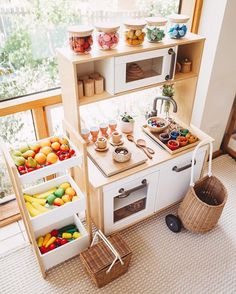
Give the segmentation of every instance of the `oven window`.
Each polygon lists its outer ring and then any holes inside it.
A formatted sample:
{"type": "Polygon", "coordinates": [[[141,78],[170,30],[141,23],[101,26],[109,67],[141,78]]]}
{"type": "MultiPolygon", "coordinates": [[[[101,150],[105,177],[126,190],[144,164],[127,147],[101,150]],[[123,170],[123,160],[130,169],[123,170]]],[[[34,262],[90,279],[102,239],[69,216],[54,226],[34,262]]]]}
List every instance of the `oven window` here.
{"type": "Polygon", "coordinates": [[[120,191],[121,193],[115,197],[114,198],[114,214],[113,212],[114,220],[113,218],[114,223],[126,218],[130,216],[146,209],[147,197],[148,188],[147,181],[144,179],[141,184],[142,185],[133,188],[129,190],[120,191]]]}
{"type": "Polygon", "coordinates": [[[131,62],[126,64],[126,83],[132,82],[138,80],[157,76],[161,75],[162,71],[163,63],[163,56],[159,57],[157,57],[139,61],[131,62]]]}

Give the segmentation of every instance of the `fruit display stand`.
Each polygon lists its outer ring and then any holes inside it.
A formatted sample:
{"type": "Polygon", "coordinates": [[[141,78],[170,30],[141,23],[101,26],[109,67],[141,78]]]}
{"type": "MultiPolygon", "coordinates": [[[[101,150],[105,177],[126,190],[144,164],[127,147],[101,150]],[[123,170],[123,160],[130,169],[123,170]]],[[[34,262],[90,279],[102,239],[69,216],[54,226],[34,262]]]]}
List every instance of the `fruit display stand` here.
{"type": "Polygon", "coordinates": [[[65,121],[63,123],[65,135],[69,143],[75,152],[72,157],[41,168],[29,172],[22,175],[21,176],[7,147],[3,145],[2,148],[3,154],[12,183],[21,214],[26,230],[28,237],[33,248],[43,277],[46,277],[46,271],[50,268],[64,261],[77,255],[83,250],[87,248],[92,237],[92,230],[90,218],[90,210],[88,181],[87,158],[86,144],[77,132],[65,121]],[[38,215],[33,215],[27,208],[26,203],[30,203],[31,199],[35,199],[37,203],[41,203],[35,196],[51,189],[55,189],[63,183],[67,183],[75,191],[76,199],[61,206],[51,209],[47,209],[38,215]],[[44,234],[46,234],[52,230],[57,229],[72,223],[76,225],[80,237],[74,240],[43,254],[40,251],[37,243],[37,239],[44,234]],[[42,179],[50,175],[55,175],[60,172],[65,172],[66,174],[34,186],[25,188],[24,184],[33,182],[37,179],[42,179]],[[79,214],[86,210],[86,229],[79,218],[79,214]],[[26,202],[25,196],[29,202],[26,202]]]}

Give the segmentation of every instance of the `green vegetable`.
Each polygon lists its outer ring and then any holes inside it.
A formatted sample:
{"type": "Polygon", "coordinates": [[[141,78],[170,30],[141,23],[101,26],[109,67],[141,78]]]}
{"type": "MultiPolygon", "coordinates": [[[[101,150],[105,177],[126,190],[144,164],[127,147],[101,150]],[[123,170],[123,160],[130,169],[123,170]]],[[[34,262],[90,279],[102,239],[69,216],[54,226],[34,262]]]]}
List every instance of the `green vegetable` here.
{"type": "Polygon", "coordinates": [[[74,224],[70,224],[70,225],[65,226],[58,230],[60,235],[61,234],[64,232],[68,232],[67,231],[72,229],[76,229],[76,226],[74,224]]]}
{"type": "Polygon", "coordinates": [[[52,205],[54,201],[57,197],[53,194],[50,194],[47,198],[46,200],[49,205],[52,205]]]}
{"type": "Polygon", "coordinates": [[[65,189],[63,188],[58,188],[54,193],[55,196],[60,198],[64,195],[65,191],[65,189]]]}

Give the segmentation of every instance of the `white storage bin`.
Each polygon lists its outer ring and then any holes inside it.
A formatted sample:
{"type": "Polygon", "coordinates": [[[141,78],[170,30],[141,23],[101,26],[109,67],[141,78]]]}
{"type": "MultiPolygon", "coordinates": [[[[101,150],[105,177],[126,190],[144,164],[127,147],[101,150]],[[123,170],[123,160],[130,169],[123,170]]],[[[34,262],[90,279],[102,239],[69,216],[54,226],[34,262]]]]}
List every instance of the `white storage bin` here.
{"type": "MultiPolygon", "coordinates": [[[[41,179],[49,175],[55,174],[59,171],[64,170],[64,171],[68,169],[77,165],[81,165],[82,161],[82,156],[81,154],[75,146],[69,139],[68,137],[64,136],[62,137],[68,140],[70,146],[75,152],[74,156],[70,158],[63,161],[58,161],[58,162],[33,171],[25,174],[23,175],[18,174],[18,176],[22,184],[28,184],[33,182],[39,179],[41,179]]],[[[28,144],[39,143],[48,139],[53,138],[51,137],[37,141],[33,142],[29,142],[28,144]]],[[[17,150],[19,146],[12,146],[13,148],[17,150]]],[[[12,159],[13,165],[14,163],[12,159]]]]}
{"type": "Polygon", "coordinates": [[[84,250],[89,246],[89,237],[87,232],[85,228],[76,214],[73,215],[60,221],[59,222],[56,218],[53,223],[35,232],[35,236],[36,240],[39,236],[43,236],[45,235],[54,229],[59,229],[67,225],[74,223],[77,227],[80,233],[81,233],[81,237],[71,242],[70,242],[44,254],[39,251],[41,258],[46,270],[73,257],[77,255],[84,250]]]}
{"type": "Polygon", "coordinates": [[[46,226],[54,220],[56,219],[59,221],[75,213],[81,212],[86,209],[86,200],[84,195],[70,175],[65,175],[46,182],[30,188],[23,190],[24,194],[28,194],[31,195],[45,192],[51,188],[56,187],[65,182],[69,182],[79,198],[78,200],[71,202],[66,203],[60,207],[56,207],[45,213],[39,215],[35,217],[30,217],[31,221],[34,231],[38,230],[46,226]]]}

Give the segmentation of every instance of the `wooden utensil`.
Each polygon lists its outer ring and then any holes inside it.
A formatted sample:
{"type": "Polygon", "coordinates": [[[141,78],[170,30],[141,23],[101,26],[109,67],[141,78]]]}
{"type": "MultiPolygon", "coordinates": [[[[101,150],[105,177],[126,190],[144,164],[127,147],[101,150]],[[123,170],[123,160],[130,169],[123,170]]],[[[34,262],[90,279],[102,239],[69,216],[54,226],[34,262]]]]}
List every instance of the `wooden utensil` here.
{"type": "Polygon", "coordinates": [[[155,151],[151,148],[146,145],[146,141],[143,139],[138,139],[137,142],[137,144],[141,146],[147,150],[150,154],[155,154],[155,151]]]}
{"type": "Polygon", "coordinates": [[[134,139],[133,135],[128,134],[127,137],[128,140],[134,143],[135,143],[135,145],[139,148],[141,148],[148,157],[150,159],[154,158],[153,157],[149,152],[140,145],[138,144],[137,143],[134,139]]]}

